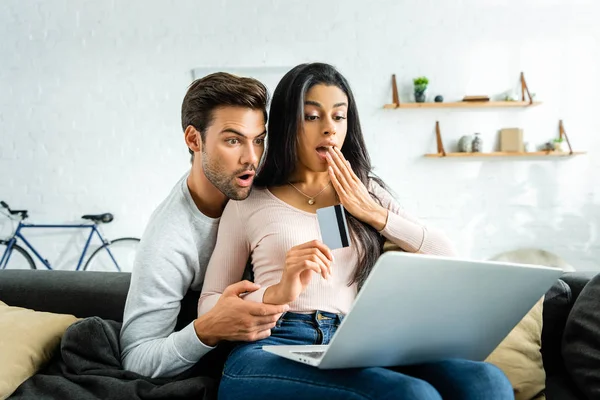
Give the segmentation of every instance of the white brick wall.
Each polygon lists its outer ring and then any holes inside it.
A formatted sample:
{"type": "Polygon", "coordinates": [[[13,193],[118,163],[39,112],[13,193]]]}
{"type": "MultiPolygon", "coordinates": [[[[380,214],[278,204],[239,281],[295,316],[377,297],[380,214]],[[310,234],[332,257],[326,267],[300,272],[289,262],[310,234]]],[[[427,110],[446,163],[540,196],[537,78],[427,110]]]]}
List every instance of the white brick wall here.
{"type": "MultiPolygon", "coordinates": [[[[306,61],[327,61],[339,67],[353,85],[370,151],[379,174],[390,184],[405,207],[445,230],[455,239],[462,254],[480,259],[521,246],[534,246],[557,252],[579,269],[599,268],[600,248],[600,123],[597,117],[600,103],[600,27],[597,23],[600,7],[595,0],[464,0],[459,2],[402,0],[370,2],[358,1],[192,1],[148,1],[4,0],[0,12],[0,198],[18,208],[29,208],[33,221],[73,221],[83,213],[112,211],[117,219],[105,229],[110,236],[140,235],[151,212],[189,165],[180,125],[180,105],[194,67],[294,65],[306,61]],[[496,129],[523,126],[528,141],[540,143],[554,137],[561,117],[576,149],[589,151],[589,155],[561,161],[518,161],[507,159],[476,161],[424,159],[422,154],[435,151],[434,122],[439,119],[447,148],[463,134],[481,132],[488,150],[494,142],[496,129]],[[391,101],[390,74],[397,73],[404,102],[410,93],[410,78],[425,74],[431,80],[429,95],[443,94],[448,101],[468,94],[496,94],[517,86],[519,71],[525,71],[530,88],[544,104],[529,110],[382,110],[382,105],[391,101]]],[[[81,235],[38,235],[35,243],[47,251],[59,268],[72,268],[72,251],[81,241],[81,235]]]]}

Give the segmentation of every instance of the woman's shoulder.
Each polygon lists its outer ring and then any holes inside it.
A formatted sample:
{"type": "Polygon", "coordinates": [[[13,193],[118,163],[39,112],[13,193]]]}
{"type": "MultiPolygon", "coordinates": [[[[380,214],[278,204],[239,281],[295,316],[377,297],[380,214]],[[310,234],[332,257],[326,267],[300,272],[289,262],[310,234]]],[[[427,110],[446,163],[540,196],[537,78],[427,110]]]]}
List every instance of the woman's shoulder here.
{"type": "Polygon", "coordinates": [[[235,201],[235,202],[240,209],[250,209],[258,207],[264,204],[266,200],[270,200],[268,189],[259,187],[253,187],[249,195],[246,199],[235,201]]]}
{"type": "Polygon", "coordinates": [[[249,196],[248,199],[257,199],[262,200],[270,197],[268,189],[264,187],[253,187],[252,191],[251,191],[249,196]]]}

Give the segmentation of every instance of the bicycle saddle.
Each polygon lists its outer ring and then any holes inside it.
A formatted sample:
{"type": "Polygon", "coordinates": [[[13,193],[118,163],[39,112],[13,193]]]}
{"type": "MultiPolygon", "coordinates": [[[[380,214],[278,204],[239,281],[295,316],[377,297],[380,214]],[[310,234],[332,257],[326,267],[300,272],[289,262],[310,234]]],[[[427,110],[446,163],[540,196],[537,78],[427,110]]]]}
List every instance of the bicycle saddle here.
{"type": "Polygon", "coordinates": [[[109,223],[113,220],[114,216],[110,213],[102,213],[104,214],[90,215],[84,215],[81,217],[82,219],[91,220],[94,222],[99,223],[109,223]]]}
{"type": "Polygon", "coordinates": [[[11,215],[18,215],[24,220],[28,218],[28,210],[14,210],[10,209],[9,205],[3,201],[0,201],[0,206],[3,206],[1,207],[6,208],[11,215]]]}

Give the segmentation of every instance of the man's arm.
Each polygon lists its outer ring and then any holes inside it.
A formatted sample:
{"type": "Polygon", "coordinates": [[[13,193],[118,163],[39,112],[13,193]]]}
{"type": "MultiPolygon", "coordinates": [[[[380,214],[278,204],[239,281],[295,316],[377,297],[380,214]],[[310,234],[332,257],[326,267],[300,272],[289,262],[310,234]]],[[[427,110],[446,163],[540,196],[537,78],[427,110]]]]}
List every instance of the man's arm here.
{"type": "MultiPolygon", "coordinates": [[[[169,235],[162,230],[149,228],[139,246],[126,305],[121,336],[122,361],[124,368],[150,377],[167,377],[174,376],[190,368],[196,363],[221,340],[250,341],[268,336],[277,319],[289,307],[265,305],[242,300],[239,294],[257,290],[259,286],[246,281],[238,283],[240,276],[215,297],[212,309],[178,332],[173,332],[181,306],[181,302],[195,278],[195,274],[204,272],[194,270],[191,254],[199,254],[193,239],[185,240],[169,235]]],[[[224,262],[229,261],[227,255],[233,254],[225,242],[221,252],[224,262]]],[[[212,251],[211,247],[204,251],[212,251]]]]}
{"type": "Polygon", "coordinates": [[[239,295],[258,290],[260,286],[248,281],[242,281],[228,286],[219,297],[215,305],[205,313],[199,316],[194,322],[196,333],[203,343],[213,346],[224,340],[231,341],[255,341],[268,337],[276,322],[283,313],[289,310],[289,305],[272,305],[243,300],[239,295]]]}
{"type": "Polygon", "coordinates": [[[188,291],[196,273],[187,254],[197,251],[192,240],[181,242],[172,237],[167,239],[150,231],[142,240],[139,247],[125,309],[124,322],[121,332],[122,363],[125,369],[150,377],[167,377],[176,375],[188,369],[212,348],[203,344],[196,334],[193,322],[178,332],[174,332],[183,297],[188,291]]]}

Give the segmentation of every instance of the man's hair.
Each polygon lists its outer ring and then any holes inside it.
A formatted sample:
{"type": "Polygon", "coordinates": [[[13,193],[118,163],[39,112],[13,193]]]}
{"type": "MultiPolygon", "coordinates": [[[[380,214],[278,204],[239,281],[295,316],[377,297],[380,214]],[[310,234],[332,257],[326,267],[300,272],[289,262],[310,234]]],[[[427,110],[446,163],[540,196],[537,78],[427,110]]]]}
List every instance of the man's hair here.
{"type": "MultiPolygon", "coordinates": [[[[238,76],[223,72],[217,72],[196,80],[190,85],[183,100],[181,113],[182,127],[184,132],[190,124],[200,132],[202,142],[205,143],[206,131],[213,121],[213,113],[215,109],[228,106],[239,107],[246,107],[251,109],[263,111],[265,122],[267,122],[267,114],[266,109],[268,101],[268,92],[265,86],[256,79],[238,76]]],[[[193,157],[193,151],[189,149],[190,153],[193,157]]]]}

